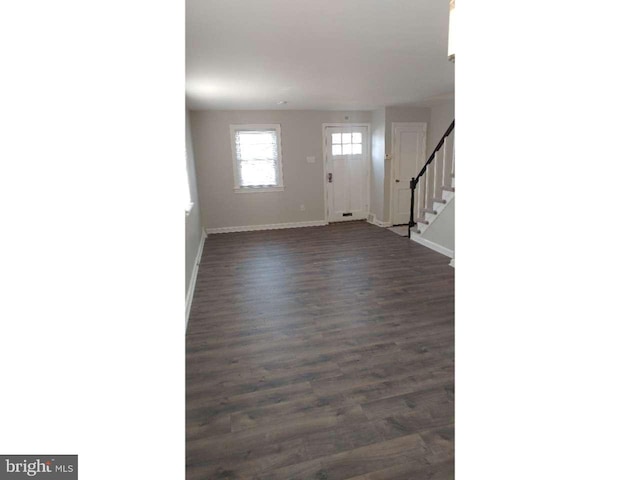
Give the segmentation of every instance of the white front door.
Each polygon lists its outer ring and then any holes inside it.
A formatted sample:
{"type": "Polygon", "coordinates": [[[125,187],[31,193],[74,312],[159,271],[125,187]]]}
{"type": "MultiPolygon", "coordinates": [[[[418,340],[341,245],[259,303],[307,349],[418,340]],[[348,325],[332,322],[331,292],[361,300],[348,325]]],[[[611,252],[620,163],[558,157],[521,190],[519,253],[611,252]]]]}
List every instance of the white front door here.
{"type": "Polygon", "coordinates": [[[363,219],[367,218],[369,208],[368,201],[368,178],[369,150],[368,126],[325,126],[326,176],[325,180],[327,197],[328,221],[333,222],[363,219]]]}
{"type": "MultiPolygon", "coordinates": [[[[391,208],[391,222],[395,225],[408,224],[410,219],[410,207],[411,193],[410,184],[411,178],[416,176],[426,160],[426,123],[393,123],[392,149],[391,208]]],[[[414,207],[417,211],[419,193],[417,188],[414,207]]]]}

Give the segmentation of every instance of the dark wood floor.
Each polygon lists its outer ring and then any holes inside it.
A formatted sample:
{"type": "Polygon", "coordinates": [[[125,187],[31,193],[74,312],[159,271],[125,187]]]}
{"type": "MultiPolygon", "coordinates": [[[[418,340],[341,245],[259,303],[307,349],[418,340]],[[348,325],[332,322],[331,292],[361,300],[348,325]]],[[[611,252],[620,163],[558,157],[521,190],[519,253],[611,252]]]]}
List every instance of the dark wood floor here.
{"type": "Polygon", "coordinates": [[[212,235],[206,240],[191,312],[186,344],[187,352],[187,479],[312,479],[316,480],[453,479],[454,403],[454,273],[448,258],[386,230],[360,221],[322,227],[212,235]]]}

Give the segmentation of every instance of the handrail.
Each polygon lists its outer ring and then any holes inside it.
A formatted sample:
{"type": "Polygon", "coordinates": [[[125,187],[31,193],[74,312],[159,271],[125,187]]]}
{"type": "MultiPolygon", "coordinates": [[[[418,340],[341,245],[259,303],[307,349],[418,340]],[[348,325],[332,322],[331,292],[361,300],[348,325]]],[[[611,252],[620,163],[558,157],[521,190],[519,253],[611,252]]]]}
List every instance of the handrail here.
{"type": "Polygon", "coordinates": [[[408,234],[410,239],[411,232],[411,228],[416,225],[414,218],[415,189],[421,176],[424,175],[428,166],[434,159],[437,153],[443,146],[446,138],[448,137],[453,130],[455,125],[455,119],[454,119],[442,137],[432,153],[425,163],[416,177],[412,177],[410,182],[411,194],[411,203],[410,220],[408,226],[408,234]]]}

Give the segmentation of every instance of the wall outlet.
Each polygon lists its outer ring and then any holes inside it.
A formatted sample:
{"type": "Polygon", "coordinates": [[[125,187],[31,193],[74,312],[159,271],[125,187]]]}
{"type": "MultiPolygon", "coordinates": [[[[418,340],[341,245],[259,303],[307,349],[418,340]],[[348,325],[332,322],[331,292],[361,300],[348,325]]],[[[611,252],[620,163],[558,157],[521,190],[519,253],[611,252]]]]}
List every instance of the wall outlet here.
{"type": "Polygon", "coordinates": [[[300,204],[300,211],[305,211],[305,206],[304,204],[300,204]]]}

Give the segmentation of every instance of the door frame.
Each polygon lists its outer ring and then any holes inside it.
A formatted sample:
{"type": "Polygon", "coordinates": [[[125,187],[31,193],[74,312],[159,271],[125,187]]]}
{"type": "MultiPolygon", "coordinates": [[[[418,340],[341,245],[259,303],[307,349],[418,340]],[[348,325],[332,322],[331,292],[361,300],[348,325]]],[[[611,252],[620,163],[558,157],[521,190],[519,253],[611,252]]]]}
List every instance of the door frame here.
{"type": "Polygon", "coordinates": [[[371,201],[370,183],[371,161],[371,123],[322,123],[323,172],[324,208],[325,221],[328,225],[329,221],[328,200],[327,170],[328,156],[328,139],[326,132],[326,127],[335,127],[339,128],[346,127],[362,127],[366,128],[365,142],[367,147],[367,153],[365,157],[366,175],[366,192],[365,196],[367,203],[366,209],[368,217],[370,215],[371,201]]]}
{"type": "MultiPolygon", "coordinates": [[[[396,162],[395,148],[396,146],[396,136],[395,131],[396,127],[408,126],[407,127],[419,125],[423,127],[425,160],[426,163],[427,143],[428,122],[392,122],[391,127],[391,135],[392,139],[391,152],[391,159],[389,180],[390,196],[389,203],[390,211],[390,216],[389,220],[392,225],[395,225],[394,220],[394,192],[393,190],[394,186],[396,162]]],[[[420,209],[420,201],[419,201],[421,189],[420,182],[418,188],[417,201],[414,205],[414,209],[420,209]]],[[[416,164],[415,174],[417,175],[419,171],[418,168],[419,164],[416,164]]]]}

